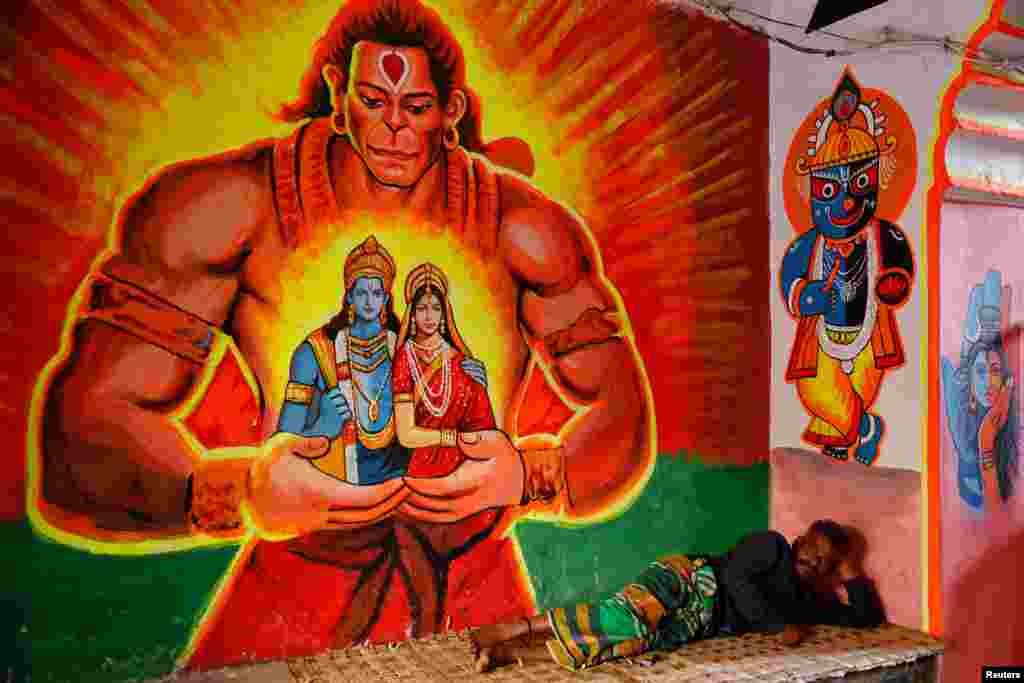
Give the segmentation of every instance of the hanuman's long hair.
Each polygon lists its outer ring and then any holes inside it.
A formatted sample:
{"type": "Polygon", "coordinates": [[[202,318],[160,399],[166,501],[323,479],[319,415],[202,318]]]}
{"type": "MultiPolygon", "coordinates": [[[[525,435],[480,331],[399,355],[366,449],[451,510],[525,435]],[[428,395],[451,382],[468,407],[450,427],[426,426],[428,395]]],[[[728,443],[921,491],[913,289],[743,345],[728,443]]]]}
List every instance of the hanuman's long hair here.
{"type": "Polygon", "coordinates": [[[341,87],[346,88],[354,48],[360,41],[370,41],[396,47],[422,48],[429,58],[431,74],[442,105],[446,105],[453,90],[462,90],[467,96],[467,110],[457,126],[462,146],[470,151],[483,152],[480,100],[466,83],[464,55],[460,45],[436,12],[426,7],[418,0],[348,0],[314,46],[312,61],[301,80],[299,97],[295,101],[281,105],[275,118],[291,122],[328,116],[333,113],[329,88],[322,75],[323,66],[330,63],[339,68],[343,79],[341,87]]]}

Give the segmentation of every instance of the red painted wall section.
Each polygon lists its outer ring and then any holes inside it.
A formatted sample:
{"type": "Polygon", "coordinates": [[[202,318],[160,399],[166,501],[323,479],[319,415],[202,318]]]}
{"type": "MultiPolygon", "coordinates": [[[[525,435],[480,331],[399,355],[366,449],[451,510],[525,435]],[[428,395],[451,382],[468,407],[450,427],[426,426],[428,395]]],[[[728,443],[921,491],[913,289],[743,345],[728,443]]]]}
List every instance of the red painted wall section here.
{"type": "Polygon", "coordinates": [[[0,435],[9,447],[0,463],[0,540],[22,559],[11,581],[17,639],[36,671],[55,680],[112,680],[160,675],[177,665],[204,668],[426,635],[535,613],[568,568],[613,555],[587,587],[609,591],[631,567],[619,533],[602,526],[620,520],[663,544],[657,521],[716,517],[690,541],[713,550],[766,523],[770,326],[767,293],[769,50],[765,39],[669,4],[498,0],[230,0],[197,7],[171,0],[23,0],[15,5],[12,52],[0,71],[0,220],[12,229],[0,258],[0,435]],[[81,646],[94,630],[90,614],[119,614],[101,646],[81,646]],[[733,481],[744,504],[721,516],[715,506],[733,481]],[[726,478],[709,489],[690,476],[711,464],[726,478]],[[355,30],[360,47],[343,44],[355,30]]]}

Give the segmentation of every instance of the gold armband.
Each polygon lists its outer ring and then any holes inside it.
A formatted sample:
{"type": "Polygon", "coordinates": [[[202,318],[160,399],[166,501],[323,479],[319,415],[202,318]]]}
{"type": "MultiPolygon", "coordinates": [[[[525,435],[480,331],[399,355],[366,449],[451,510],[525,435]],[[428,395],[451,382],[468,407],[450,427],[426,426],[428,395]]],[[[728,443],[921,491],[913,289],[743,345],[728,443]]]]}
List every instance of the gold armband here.
{"type": "Polygon", "coordinates": [[[189,511],[189,522],[194,531],[211,535],[235,536],[243,529],[243,521],[241,509],[248,490],[250,465],[252,461],[248,458],[232,458],[230,459],[200,461],[193,472],[191,483],[191,499],[189,511]]]}
{"type": "Polygon", "coordinates": [[[440,432],[440,446],[444,448],[453,448],[457,447],[457,431],[450,429],[442,429],[440,432]]]}
{"type": "Polygon", "coordinates": [[[413,402],[413,394],[409,393],[396,393],[393,397],[393,401],[395,404],[400,403],[409,403],[413,402]]]}
{"type": "Polygon", "coordinates": [[[91,276],[90,288],[79,314],[81,320],[91,320],[103,322],[187,360],[200,364],[205,363],[212,351],[216,327],[211,323],[175,305],[137,285],[114,278],[102,273],[96,273],[91,276]]]}
{"type": "Polygon", "coordinates": [[[304,405],[309,405],[312,401],[314,393],[314,386],[294,382],[288,382],[286,386],[284,401],[304,405]]]}
{"type": "Polygon", "coordinates": [[[603,310],[593,307],[586,310],[567,328],[550,333],[543,339],[549,353],[554,356],[560,356],[590,345],[599,344],[621,336],[623,332],[620,318],[616,310],[603,310]]]}
{"type": "Polygon", "coordinates": [[[561,447],[542,449],[525,449],[521,451],[524,468],[524,490],[522,504],[538,501],[550,502],[561,494],[565,490],[563,452],[561,447]]]}

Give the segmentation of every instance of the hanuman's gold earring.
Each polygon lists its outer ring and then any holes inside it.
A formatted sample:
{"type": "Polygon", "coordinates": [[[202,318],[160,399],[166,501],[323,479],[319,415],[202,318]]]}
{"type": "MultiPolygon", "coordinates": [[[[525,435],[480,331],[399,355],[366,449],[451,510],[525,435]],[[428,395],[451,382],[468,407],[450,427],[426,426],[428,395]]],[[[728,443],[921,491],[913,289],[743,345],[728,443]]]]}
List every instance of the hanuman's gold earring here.
{"type": "Polygon", "coordinates": [[[415,336],[416,332],[416,325],[414,320],[411,320],[410,323],[409,328],[409,332],[410,336],[415,336]]]}
{"type": "Polygon", "coordinates": [[[343,113],[335,111],[330,117],[331,126],[334,132],[339,135],[343,135],[347,134],[347,130],[343,113]]]}

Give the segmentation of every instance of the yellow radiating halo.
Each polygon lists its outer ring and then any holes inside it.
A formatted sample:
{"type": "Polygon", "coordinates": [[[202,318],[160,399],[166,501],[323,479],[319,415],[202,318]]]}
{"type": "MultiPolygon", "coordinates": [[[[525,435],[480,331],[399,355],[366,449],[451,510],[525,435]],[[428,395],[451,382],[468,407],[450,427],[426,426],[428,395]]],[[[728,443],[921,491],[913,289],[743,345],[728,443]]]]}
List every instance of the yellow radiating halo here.
{"type": "Polygon", "coordinates": [[[282,265],[279,314],[260,332],[270,364],[269,386],[262,387],[272,410],[281,405],[288,376],[291,355],[308,335],[323,325],[340,311],[344,294],[343,265],[350,251],[372,234],[396,261],[396,275],[392,291],[396,312],[401,318],[405,311],[403,289],[406,276],[419,264],[429,262],[439,267],[449,280],[451,301],[458,329],[473,355],[485,364],[488,378],[488,390],[498,423],[503,424],[505,413],[517,385],[519,368],[510,359],[509,350],[523,344],[518,332],[515,284],[507,274],[503,263],[488,263],[460,244],[457,238],[410,219],[364,215],[350,220],[330,232],[333,236],[293,251],[282,265]]]}

